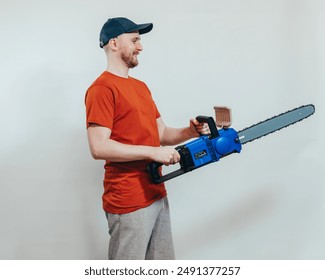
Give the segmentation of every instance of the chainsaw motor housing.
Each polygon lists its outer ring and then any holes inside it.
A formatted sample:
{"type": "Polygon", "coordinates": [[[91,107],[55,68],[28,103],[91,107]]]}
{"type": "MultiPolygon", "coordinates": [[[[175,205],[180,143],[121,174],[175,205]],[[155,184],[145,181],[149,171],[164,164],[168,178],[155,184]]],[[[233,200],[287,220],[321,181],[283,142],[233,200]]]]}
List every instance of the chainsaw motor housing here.
{"type": "Polygon", "coordinates": [[[179,152],[183,152],[186,147],[191,157],[194,166],[193,167],[197,168],[208,163],[219,160],[223,157],[227,155],[235,152],[239,153],[241,150],[241,145],[238,139],[238,135],[236,131],[231,128],[218,130],[219,135],[213,139],[209,136],[201,136],[197,139],[185,144],[179,152]]]}

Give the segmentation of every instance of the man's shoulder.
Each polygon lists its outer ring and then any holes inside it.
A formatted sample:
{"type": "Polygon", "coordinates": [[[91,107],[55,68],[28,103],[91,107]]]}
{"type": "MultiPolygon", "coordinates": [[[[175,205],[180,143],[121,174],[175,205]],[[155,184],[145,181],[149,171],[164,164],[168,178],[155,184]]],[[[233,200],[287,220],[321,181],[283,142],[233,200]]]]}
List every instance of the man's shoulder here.
{"type": "Polygon", "coordinates": [[[148,88],[147,84],[143,81],[133,77],[129,76],[130,81],[134,82],[132,83],[139,87],[143,87],[147,89],[148,89],[148,88]]]}
{"type": "Polygon", "coordinates": [[[90,88],[94,86],[99,86],[110,87],[112,85],[112,81],[107,74],[107,72],[103,72],[102,74],[98,76],[96,80],[94,81],[90,87],[90,88]]]}
{"type": "Polygon", "coordinates": [[[104,96],[111,95],[113,91],[112,88],[112,81],[110,81],[109,76],[108,78],[104,71],[88,88],[86,92],[85,99],[86,101],[89,97],[94,98],[101,98],[104,96]]]}

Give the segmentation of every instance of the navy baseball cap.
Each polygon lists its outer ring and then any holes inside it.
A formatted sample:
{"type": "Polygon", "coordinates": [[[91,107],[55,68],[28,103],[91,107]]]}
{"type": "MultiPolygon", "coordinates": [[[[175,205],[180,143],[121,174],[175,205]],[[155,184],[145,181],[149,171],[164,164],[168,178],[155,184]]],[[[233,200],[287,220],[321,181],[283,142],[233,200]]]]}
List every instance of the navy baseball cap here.
{"type": "Polygon", "coordinates": [[[100,33],[100,47],[102,48],[108,43],[110,39],[114,38],[124,33],[128,33],[133,32],[138,30],[139,34],[143,34],[147,33],[151,31],[153,27],[153,24],[151,23],[137,24],[130,20],[126,18],[122,17],[115,17],[117,18],[112,18],[108,19],[106,23],[103,26],[100,33]]]}

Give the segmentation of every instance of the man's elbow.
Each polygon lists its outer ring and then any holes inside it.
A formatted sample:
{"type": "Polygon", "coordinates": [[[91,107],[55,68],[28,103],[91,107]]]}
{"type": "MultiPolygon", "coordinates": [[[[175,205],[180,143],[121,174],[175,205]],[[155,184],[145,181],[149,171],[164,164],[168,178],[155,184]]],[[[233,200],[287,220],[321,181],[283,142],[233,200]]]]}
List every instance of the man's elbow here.
{"type": "Polygon", "coordinates": [[[90,150],[92,158],[96,160],[101,160],[102,158],[103,160],[102,155],[99,149],[93,148],[90,149],[90,150]]]}
{"type": "Polygon", "coordinates": [[[167,146],[168,144],[168,140],[167,142],[165,136],[164,138],[165,135],[163,131],[159,136],[160,145],[163,146],[167,146]]]}
{"type": "Polygon", "coordinates": [[[174,144],[170,142],[168,138],[169,137],[165,137],[166,135],[167,134],[163,134],[161,135],[159,141],[160,139],[160,145],[163,146],[169,146],[174,144]]]}
{"type": "Polygon", "coordinates": [[[160,140],[160,145],[163,146],[168,146],[169,145],[168,142],[163,139],[160,140]]]}

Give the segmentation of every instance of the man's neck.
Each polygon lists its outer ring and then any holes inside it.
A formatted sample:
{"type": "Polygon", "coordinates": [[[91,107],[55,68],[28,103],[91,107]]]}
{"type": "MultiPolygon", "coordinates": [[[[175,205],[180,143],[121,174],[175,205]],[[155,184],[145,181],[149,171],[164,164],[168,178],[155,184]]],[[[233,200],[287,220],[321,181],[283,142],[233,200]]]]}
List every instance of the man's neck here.
{"type": "Polygon", "coordinates": [[[117,76],[123,77],[124,78],[128,78],[128,70],[126,71],[123,69],[111,68],[113,67],[107,67],[107,69],[106,70],[111,73],[117,76]]]}
{"type": "Polygon", "coordinates": [[[107,64],[107,71],[113,74],[124,78],[128,78],[129,70],[129,68],[124,64],[119,61],[114,61],[112,58],[107,64]]]}

